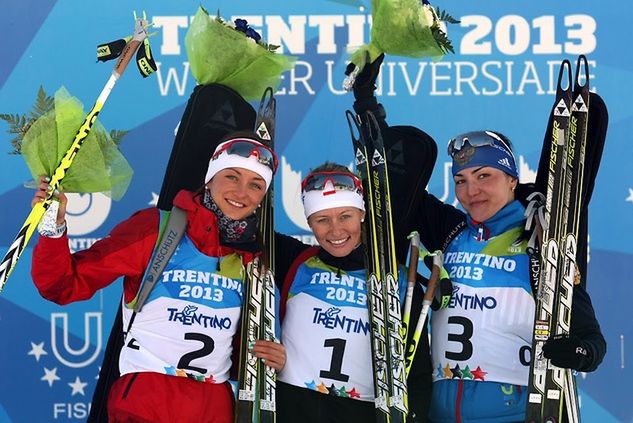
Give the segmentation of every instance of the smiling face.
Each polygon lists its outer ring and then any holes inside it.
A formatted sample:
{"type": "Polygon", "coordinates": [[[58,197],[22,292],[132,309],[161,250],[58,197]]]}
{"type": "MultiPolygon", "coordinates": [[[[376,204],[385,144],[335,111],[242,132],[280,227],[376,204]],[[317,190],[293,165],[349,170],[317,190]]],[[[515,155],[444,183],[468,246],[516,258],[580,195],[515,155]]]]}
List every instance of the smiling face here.
{"type": "Polygon", "coordinates": [[[361,221],[364,216],[364,212],[358,208],[345,206],[347,207],[336,207],[316,212],[309,216],[308,222],[320,246],[325,249],[328,253],[335,257],[344,257],[351,253],[361,242],[361,221]]]}
{"type": "Polygon", "coordinates": [[[234,167],[236,168],[227,168],[216,173],[213,177],[206,185],[215,203],[226,216],[234,220],[242,220],[254,212],[263,199],[266,192],[266,185],[265,181],[259,174],[247,169],[234,167]]]}
{"type": "Polygon", "coordinates": [[[507,204],[514,200],[514,189],[518,183],[517,179],[496,168],[486,166],[484,167],[473,167],[464,169],[454,175],[455,189],[457,198],[464,208],[473,219],[478,222],[484,222],[492,217],[507,204]]]}

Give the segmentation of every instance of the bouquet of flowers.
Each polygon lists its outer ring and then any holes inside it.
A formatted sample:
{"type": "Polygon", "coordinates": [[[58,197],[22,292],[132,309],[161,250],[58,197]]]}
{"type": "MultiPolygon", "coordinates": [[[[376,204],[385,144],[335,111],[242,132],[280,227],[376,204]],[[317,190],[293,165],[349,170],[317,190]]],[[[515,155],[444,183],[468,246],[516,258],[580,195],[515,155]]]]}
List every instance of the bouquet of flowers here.
{"type": "Polygon", "coordinates": [[[280,75],[293,67],[295,58],[275,53],[276,46],[265,43],[257,32],[247,25],[246,20],[236,19],[234,23],[226,22],[218,15],[213,19],[204,8],[200,7],[193,19],[185,37],[185,44],[192,72],[198,83],[203,85],[214,83],[225,85],[235,90],[246,99],[259,99],[267,86],[276,90],[280,82],[280,75]]]}
{"type": "Polygon", "coordinates": [[[351,60],[355,67],[351,80],[346,82],[346,88],[350,89],[356,76],[363,68],[367,62],[371,63],[383,53],[414,58],[431,57],[438,60],[449,52],[455,53],[453,47],[441,25],[442,22],[454,24],[460,22],[447,13],[431,6],[427,0],[372,0],[372,17],[373,21],[370,42],[353,53],[351,60]]]}
{"type": "MultiPolygon", "coordinates": [[[[17,135],[12,141],[15,154],[21,154],[28,166],[36,185],[41,175],[51,175],[74,140],[67,134],[74,134],[83,122],[86,114],[79,100],[71,96],[63,86],[55,93],[54,98],[48,97],[41,87],[34,110],[26,116],[1,114],[0,118],[9,123],[9,132],[17,135]]],[[[110,133],[97,121],[75,158],[62,183],[65,193],[79,193],[102,192],[108,194],[115,200],[121,199],[129,186],[133,171],[119,149],[117,144],[126,132],[114,130],[110,133]]]]}

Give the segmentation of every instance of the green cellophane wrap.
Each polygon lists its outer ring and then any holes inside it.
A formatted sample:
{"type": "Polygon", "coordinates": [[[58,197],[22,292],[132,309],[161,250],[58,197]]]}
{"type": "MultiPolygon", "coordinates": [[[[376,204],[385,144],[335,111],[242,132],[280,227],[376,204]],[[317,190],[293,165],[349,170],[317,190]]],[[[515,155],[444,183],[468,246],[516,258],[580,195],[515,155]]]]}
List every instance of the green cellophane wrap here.
{"type": "Polygon", "coordinates": [[[436,60],[441,59],[445,54],[434,38],[430,28],[433,23],[433,12],[423,6],[420,0],[372,0],[372,16],[373,20],[370,43],[363,46],[352,55],[351,61],[362,69],[366,61],[368,51],[370,60],[372,62],[382,53],[398,56],[417,58],[430,57],[436,60]]]}
{"type": "Polygon", "coordinates": [[[235,90],[243,97],[248,100],[260,99],[263,92],[269,86],[276,90],[279,85],[281,73],[291,69],[296,58],[272,52],[249,38],[243,33],[225,25],[209,15],[203,8],[199,8],[190,25],[185,37],[185,44],[192,73],[199,84],[204,85],[215,83],[227,86],[235,90]]]}
{"type": "MultiPolygon", "coordinates": [[[[101,192],[111,196],[115,200],[121,199],[129,186],[133,171],[106,130],[99,122],[95,121],[90,133],[82,145],[61,183],[65,193],[88,193],[101,192]]],[[[38,182],[41,175],[51,176],[72,143],[75,135],[86,117],[82,104],[62,87],[55,94],[54,108],[34,122],[24,137],[21,152],[34,179],[38,182]]]]}

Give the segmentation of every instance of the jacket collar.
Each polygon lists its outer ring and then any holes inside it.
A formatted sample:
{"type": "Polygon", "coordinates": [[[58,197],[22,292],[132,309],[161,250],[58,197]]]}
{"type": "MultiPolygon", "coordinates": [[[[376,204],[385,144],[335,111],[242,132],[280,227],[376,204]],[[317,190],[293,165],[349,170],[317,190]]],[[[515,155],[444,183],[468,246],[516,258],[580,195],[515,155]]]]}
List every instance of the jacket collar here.
{"type": "Polygon", "coordinates": [[[364,257],[364,247],[362,243],[345,257],[334,257],[321,247],[317,255],[325,263],[340,270],[349,271],[357,270],[365,268],[364,257]]]}
{"type": "Polygon", "coordinates": [[[187,212],[187,233],[196,247],[202,252],[207,255],[222,256],[229,254],[234,251],[243,256],[246,261],[250,260],[255,252],[257,256],[261,251],[261,247],[256,242],[239,244],[239,248],[235,248],[235,245],[220,245],[220,239],[216,215],[210,210],[202,205],[201,198],[202,194],[198,194],[185,190],[181,190],[173,200],[173,204],[187,212]]]}
{"type": "Polygon", "coordinates": [[[484,222],[480,222],[474,221],[468,214],[467,222],[469,229],[477,234],[474,236],[479,240],[486,240],[499,235],[505,232],[509,229],[525,225],[525,208],[518,200],[514,200],[505,206],[492,217],[484,222]]]}

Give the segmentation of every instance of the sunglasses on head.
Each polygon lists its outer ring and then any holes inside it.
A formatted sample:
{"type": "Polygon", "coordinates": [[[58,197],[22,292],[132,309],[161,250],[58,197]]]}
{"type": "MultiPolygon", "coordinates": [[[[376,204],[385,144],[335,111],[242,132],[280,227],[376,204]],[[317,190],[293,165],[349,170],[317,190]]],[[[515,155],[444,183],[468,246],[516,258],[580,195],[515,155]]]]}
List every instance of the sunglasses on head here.
{"type": "Polygon", "coordinates": [[[234,154],[246,158],[253,156],[255,156],[259,163],[268,166],[275,174],[278,164],[276,154],[268,147],[255,141],[244,138],[232,140],[226,143],[212,155],[212,160],[214,160],[225,151],[229,156],[234,154]]]}
{"type": "Polygon", "coordinates": [[[464,134],[450,140],[448,144],[448,153],[451,158],[463,148],[467,144],[473,147],[490,146],[494,146],[500,143],[502,147],[507,150],[514,160],[514,155],[512,150],[506,141],[505,141],[495,133],[488,131],[478,131],[464,134]]]}
{"type": "Polygon", "coordinates": [[[323,191],[328,183],[331,183],[334,190],[346,190],[356,192],[362,194],[363,190],[361,182],[357,177],[349,173],[331,171],[333,172],[319,172],[308,175],[302,182],[301,187],[304,192],[316,190],[323,191]]]}

